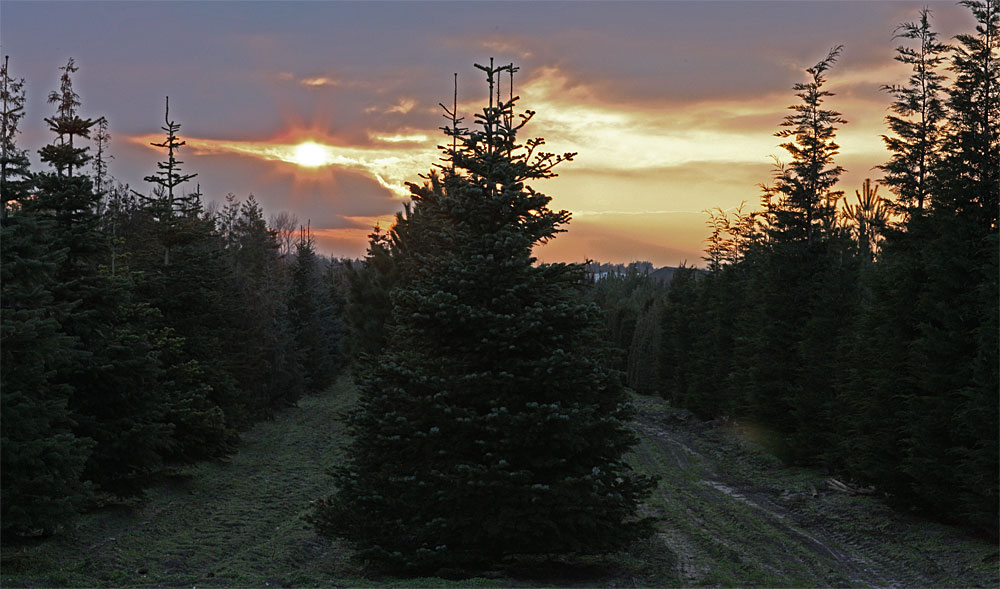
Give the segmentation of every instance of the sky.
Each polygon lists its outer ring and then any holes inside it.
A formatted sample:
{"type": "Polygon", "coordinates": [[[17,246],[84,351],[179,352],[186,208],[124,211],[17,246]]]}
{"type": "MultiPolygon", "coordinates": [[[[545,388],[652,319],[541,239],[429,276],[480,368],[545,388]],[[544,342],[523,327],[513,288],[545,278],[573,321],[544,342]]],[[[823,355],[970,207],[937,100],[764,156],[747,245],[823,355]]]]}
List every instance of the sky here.
{"type": "Polygon", "coordinates": [[[418,182],[440,158],[442,103],[452,102],[454,73],[458,73],[459,114],[470,120],[487,98],[485,79],[474,63],[513,63],[520,68],[513,85],[519,108],[537,111],[522,137],[544,137],[549,151],[580,154],[557,168],[558,177],[532,185],[553,198],[550,207],[573,213],[566,232],[535,251],[540,261],[650,261],[657,265],[702,264],[708,209],[756,208],[762,183],[770,182],[775,156],[788,161],[774,134],[796,98],[791,87],[834,46],[845,45],[841,57],[828,74],[829,106],[849,121],[838,131],[839,163],[847,169],[839,187],[850,197],[887,157],[881,137],[890,97],[880,87],[906,81],[908,68],[894,61],[896,25],[917,19],[920,8],[929,5],[942,40],[972,29],[972,16],[953,2],[870,1],[608,2],[30,2],[0,1],[0,52],[10,57],[10,74],[26,79],[27,109],[18,143],[38,162],[37,149],[52,140],[42,119],[55,113],[45,97],[59,86],[60,69],[71,56],[79,68],[72,81],[82,101],[81,116],[109,120],[112,176],[139,191],[151,190],[144,179],[165,155],[148,144],[163,141],[164,97],[170,96],[170,118],[181,124],[183,170],[194,174],[207,202],[254,195],[269,215],[288,210],[310,226],[320,252],[340,257],[362,257],[373,225],[387,226],[406,200],[405,182],[418,182]]]}

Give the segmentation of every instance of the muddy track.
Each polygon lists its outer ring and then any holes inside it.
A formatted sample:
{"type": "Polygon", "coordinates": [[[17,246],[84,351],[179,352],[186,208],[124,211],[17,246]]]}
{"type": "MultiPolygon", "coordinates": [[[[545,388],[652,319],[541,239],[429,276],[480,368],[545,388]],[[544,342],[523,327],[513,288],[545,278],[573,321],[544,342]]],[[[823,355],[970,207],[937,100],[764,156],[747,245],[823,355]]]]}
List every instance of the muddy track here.
{"type": "Polygon", "coordinates": [[[853,497],[825,491],[821,475],[810,476],[764,463],[754,464],[755,450],[723,428],[689,419],[650,399],[638,399],[639,411],[634,427],[642,440],[636,454],[636,468],[661,477],[661,484],[648,504],[648,511],[661,518],[659,538],[676,555],[677,573],[683,585],[712,585],[916,587],[996,586],[1000,578],[989,562],[995,546],[946,527],[898,516],[870,497],[853,497]]]}

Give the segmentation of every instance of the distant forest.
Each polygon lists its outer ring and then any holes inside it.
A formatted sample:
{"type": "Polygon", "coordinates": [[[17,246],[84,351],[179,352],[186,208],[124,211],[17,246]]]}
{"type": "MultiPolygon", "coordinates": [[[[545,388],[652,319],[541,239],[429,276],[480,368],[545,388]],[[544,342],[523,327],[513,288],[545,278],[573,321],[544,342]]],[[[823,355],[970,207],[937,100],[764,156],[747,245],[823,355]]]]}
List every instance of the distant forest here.
{"type": "Polygon", "coordinates": [[[775,130],[787,155],[761,187],[760,208],[709,212],[705,265],[654,275],[652,268],[536,263],[531,248],[559,235],[571,214],[546,208],[550,198],[527,187],[576,154],[546,154],[541,140],[516,141],[532,114],[515,114],[514,66],[486,67],[490,101],[469,130],[452,109],[444,162],[411,188],[414,197],[387,232],[375,228],[364,260],[332,260],[317,254],[308,229],[287,213],[268,218],[253,196],[206,208],[194,172],[183,167],[181,126],[165,108],[161,161],[151,163],[145,192],[120,184],[112,176],[108,120],[85,118],[72,82],[78,68],[71,58],[62,69],[61,85],[50,93],[52,142],[38,150],[43,169],[34,169],[17,140],[25,102],[24,84],[3,61],[0,253],[0,413],[3,537],[55,534],[83,509],[111,500],[134,497],[184,465],[233,453],[241,431],[309,394],[321,392],[350,368],[361,391],[360,409],[349,419],[355,440],[332,495],[319,501],[310,519],[320,533],[347,538],[367,557],[407,571],[465,559],[472,563],[509,554],[608,551],[651,532],[636,508],[655,482],[630,472],[623,458],[632,444],[626,386],[641,395],[659,395],[703,418],[736,418],[787,463],[818,465],[904,509],[916,510],[996,536],[1000,501],[1000,349],[1000,240],[1000,9],[996,2],[966,1],[977,27],[948,43],[937,38],[929,9],[897,28],[896,60],[913,68],[905,82],[887,80],[886,162],[873,162],[882,175],[849,193],[840,187],[836,132],[845,122],[826,86],[842,49],[833,47],[793,88],[788,114],[775,130]],[[501,507],[485,520],[477,511],[486,499],[501,507]],[[510,74],[509,98],[501,97],[500,80],[510,74]],[[450,548],[437,541],[442,535],[458,539],[450,548]]]}

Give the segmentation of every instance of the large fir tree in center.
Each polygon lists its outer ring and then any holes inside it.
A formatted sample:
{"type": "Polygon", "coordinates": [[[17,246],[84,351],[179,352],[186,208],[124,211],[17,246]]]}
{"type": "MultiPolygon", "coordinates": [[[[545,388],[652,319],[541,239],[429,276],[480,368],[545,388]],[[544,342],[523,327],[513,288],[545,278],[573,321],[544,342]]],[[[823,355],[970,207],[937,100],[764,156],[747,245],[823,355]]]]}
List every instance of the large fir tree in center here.
{"type": "Polygon", "coordinates": [[[514,115],[515,96],[501,97],[499,83],[517,70],[511,65],[496,67],[475,66],[486,73],[490,94],[489,105],[476,115],[475,130],[462,129],[452,110],[444,163],[422,186],[411,184],[412,205],[391,230],[391,248],[400,277],[391,294],[392,308],[384,351],[362,363],[359,406],[350,421],[354,438],[347,464],[336,473],[337,494],[320,504],[314,518],[321,532],[350,539],[363,556],[394,568],[414,570],[492,562],[513,554],[600,553],[622,547],[649,529],[649,522],[635,517],[636,507],[654,483],[633,473],[622,459],[635,440],[626,426],[629,402],[618,373],[606,368],[596,306],[581,302],[582,268],[574,264],[537,265],[531,248],[556,236],[570,214],[547,208],[551,198],[526,186],[524,182],[552,177],[554,165],[573,157],[543,152],[540,138],[518,143],[517,135],[534,113],[514,115]]]}

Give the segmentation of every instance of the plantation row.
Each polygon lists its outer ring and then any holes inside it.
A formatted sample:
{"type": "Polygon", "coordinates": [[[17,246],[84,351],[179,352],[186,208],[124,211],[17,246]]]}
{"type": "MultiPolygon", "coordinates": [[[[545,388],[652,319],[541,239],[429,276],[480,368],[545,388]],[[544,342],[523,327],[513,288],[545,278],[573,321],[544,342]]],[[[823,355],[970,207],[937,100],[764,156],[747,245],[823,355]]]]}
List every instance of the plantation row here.
{"type": "Polygon", "coordinates": [[[284,234],[269,229],[253,196],[242,202],[230,195],[222,208],[206,212],[197,191],[181,192],[194,175],[180,172],[178,125],[166,117],[165,159],[148,178],[153,192],[140,193],[111,181],[107,168],[107,120],[81,119],[79,98],[72,88],[73,60],[63,68],[62,85],[50,98],[57,110],[47,121],[55,139],[39,151],[47,170],[31,170],[26,152],[15,143],[24,103],[23,82],[2,71],[3,106],[2,215],[2,411],[2,524],[4,534],[33,535],[53,533],[79,510],[107,496],[136,497],[171,467],[232,452],[242,429],[295,402],[303,393],[327,388],[342,366],[341,267],[318,258],[305,229],[295,240],[294,223],[286,222],[284,234]],[[94,151],[82,144],[88,137],[97,143],[94,151]]]}
{"type": "Polygon", "coordinates": [[[867,181],[850,204],[837,189],[835,129],[845,121],[822,104],[833,95],[822,88],[837,51],[811,69],[808,81],[795,87],[799,101],[776,135],[789,138],[790,163],[776,169],[772,184],[765,186],[760,212],[712,213],[706,270],[681,269],[666,290],[636,273],[599,282],[592,296],[606,311],[610,338],[629,354],[624,364],[630,386],[641,393],[660,394],[706,418],[727,415],[749,421],[787,461],[821,465],[879,493],[903,509],[917,509],[997,535],[998,504],[998,356],[998,210],[1000,206],[1000,62],[997,57],[1000,9],[996,3],[966,3],[980,24],[975,33],[959,36],[952,47],[938,41],[926,9],[918,22],[901,24],[897,60],[914,67],[907,84],[887,87],[892,100],[885,141],[892,157],[878,168],[895,198],[885,198],[867,181]]]}
{"type": "Polygon", "coordinates": [[[635,445],[627,385],[707,416],[740,417],[791,462],[819,464],[874,489],[891,501],[997,533],[998,211],[1000,207],[1000,59],[996,56],[1000,10],[995,0],[967,1],[978,28],[949,46],[938,41],[927,10],[899,29],[898,60],[914,67],[907,84],[887,87],[892,100],[886,139],[891,158],[881,166],[892,200],[866,182],[855,203],[843,203],[835,137],[842,115],[827,108],[826,76],[840,55],[839,47],[810,69],[778,134],[792,161],[777,167],[757,213],[712,214],[706,270],[681,269],[665,289],[636,274],[589,283],[581,264],[539,264],[531,252],[563,231],[571,213],[549,209],[551,198],[528,187],[576,155],[545,152],[542,139],[518,139],[534,114],[515,112],[514,65],[476,65],[486,76],[488,102],[466,127],[453,104],[441,161],[411,192],[411,199],[388,232],[375,231],[361,267],[324,261],[315,254],[308,231],[285,218],[268,223],[253,197],[206,211],[179,159],[179,125],[165,116],[164,159],[146,179],[154,189],[144,194],[114,183],[107,171],[107,121],[81,118],[68,62],[48,123],[56,138],[39,151],[45,170],[33,170],[16,140],[24,102],[23,83],[3,69],[2,241],[2,519],[4,536],[49,534],[97,499],[138,495],[172,467],[233,451],[238,431],[332,382],[351,351],[360,399],[347,424],[351,438],[330,490],[309,513],[318,533],[344,539],[368,562],[405,574],[487,566],[512,556],[609,553],[652,534],[656,523],[639,510],[657,481],[632,471],[626,458],[635,445]],[[628,351],[619,367],[612,346],[628,351]]]}

